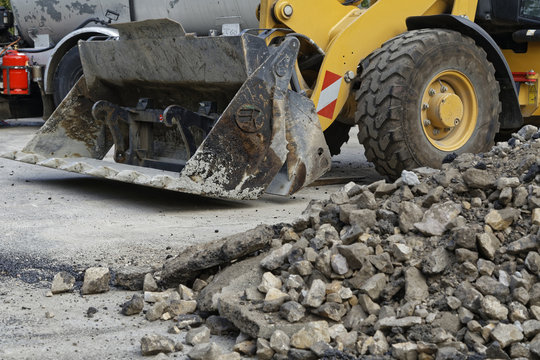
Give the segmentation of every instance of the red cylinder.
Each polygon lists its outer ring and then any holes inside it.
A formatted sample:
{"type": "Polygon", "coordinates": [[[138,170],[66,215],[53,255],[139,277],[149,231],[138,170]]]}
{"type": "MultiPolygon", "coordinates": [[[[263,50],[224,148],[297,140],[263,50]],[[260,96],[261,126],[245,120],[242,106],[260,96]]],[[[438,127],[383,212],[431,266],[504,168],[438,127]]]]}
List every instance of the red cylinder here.
{"type": "Polygon", "coordinates": [[[25,54],[12,50],[8,50],[6,54],[3,58],[2,68],[3,74],[3,95],[28,95],[30,92],[30,80],[28,64],[30,59],[25,54]]]}

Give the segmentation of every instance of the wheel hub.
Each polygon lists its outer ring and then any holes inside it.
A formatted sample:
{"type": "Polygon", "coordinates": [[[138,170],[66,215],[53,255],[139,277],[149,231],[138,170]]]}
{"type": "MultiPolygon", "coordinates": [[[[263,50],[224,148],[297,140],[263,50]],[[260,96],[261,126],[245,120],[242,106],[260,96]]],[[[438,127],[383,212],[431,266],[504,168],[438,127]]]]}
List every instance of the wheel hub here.
{"type": "Polygon", "coordinates": [[[422,97],[420,122],[425,135],[430,143],[439,150],[450,152],[456,151],[467,143],[473,134],[477,123],[478,109],[478,99],[473,85],[468,77],[459,71],[451,70],[446,70],[433,77],[427,84],[422,97]]]}
{"type": "Polygon", "coordinates": [[[430,98],[429,102],[428,117],[433,125],[438,128],[453,128],[461,122],[464,112],[463,103],[457,95],[450,93],[439,93],[430,98]]]}

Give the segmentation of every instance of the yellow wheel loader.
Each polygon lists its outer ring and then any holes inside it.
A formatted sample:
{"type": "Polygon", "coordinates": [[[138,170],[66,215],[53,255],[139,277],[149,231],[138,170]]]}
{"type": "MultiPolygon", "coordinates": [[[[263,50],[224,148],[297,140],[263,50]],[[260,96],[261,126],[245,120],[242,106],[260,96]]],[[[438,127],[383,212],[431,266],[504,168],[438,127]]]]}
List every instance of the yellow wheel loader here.
{"type": "Polygon", "coordinates": [[[540,0],[380,0],[376,1],[334,0],[262,0],[258,10],[259,27],[235,36],[198,36],[184,32],[181,24],[165,19],[116,25],[120,36],[111,40],[79,42],[84,76],[24,150],[3,155],[9,159],[127,182],[214,197],[241,199],[258,198],[262,193],[291,194],[318,178],[331,167],[331,154],[338,152],[352,125],[359,126],[359,139],[379,172],[395,179],[403,170],[424,166],[439,167],[447,154],[488,151],[499,130],[519,128],[526,119],[539,115],[537,72],[540,61],[540,13],[540,0]],[[114,163],[100,161],[114,145],[114,163]]]}

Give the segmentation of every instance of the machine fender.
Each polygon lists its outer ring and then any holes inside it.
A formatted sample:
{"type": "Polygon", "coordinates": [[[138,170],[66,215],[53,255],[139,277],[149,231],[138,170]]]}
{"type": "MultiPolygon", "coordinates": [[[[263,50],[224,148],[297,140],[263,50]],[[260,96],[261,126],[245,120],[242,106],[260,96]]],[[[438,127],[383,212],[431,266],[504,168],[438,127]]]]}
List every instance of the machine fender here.
{"type": "Polygon", "coordinates": [[[407,30],[415,30],[427,28],[439,28],[457,31],[473,39],[487,54],[487,58],[493,65],[496,71],[495,75],[500,84],[501,90],[499,95],[502,106],[502,110],[499,120],[501,129],[511,129],[518,128],[523,125],[523,119],[520,108],[517,89],[509,66],[502,52],[492,37],[483,29],[475,23],[464,17],[452,15],[445,14],[441,15],[410,17],[406,20],[407,30]]]}
{"type": "Polygon", "coordinates": [[[54,76],[56,69],[65,53],[78,43],[79,40],[85,40],[93,36],[108,36],[113,37],[118,36],[118,30],[112,28],[100,27],[94,26],[96,27],[87,27],[73,31],[60,40],[53,50],[47,64],[45,72],[44,81],[45,92],[48,94],[52,94],[54,92],[53,83],[54,76]]]}

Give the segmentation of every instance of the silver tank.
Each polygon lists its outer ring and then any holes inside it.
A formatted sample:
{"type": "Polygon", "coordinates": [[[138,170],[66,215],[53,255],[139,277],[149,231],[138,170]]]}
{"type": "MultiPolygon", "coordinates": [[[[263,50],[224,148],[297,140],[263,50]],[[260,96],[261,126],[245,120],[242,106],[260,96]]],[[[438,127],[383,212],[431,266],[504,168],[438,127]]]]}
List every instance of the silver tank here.
{"type": "Polygon", "coordinates": [[[187,32],[195,32],[201,35],[206,35],[210,29],[220,30],[223,24],[240,24],[242,28],[256,28],[258,24],[255,14],[260,0],[131,0],[131,6],[129,0],[11,0],[11,2],[20,36],[32,45],[39,35],[49,35],[50,41],[57,43],[62,38],[86,20],[93,17],[105,19],[107,11],[111,10],[119,15],[118,22],[128,22],[134,20],[143,20],[153,18],[169,18],[180,22],[187,32]]]}

